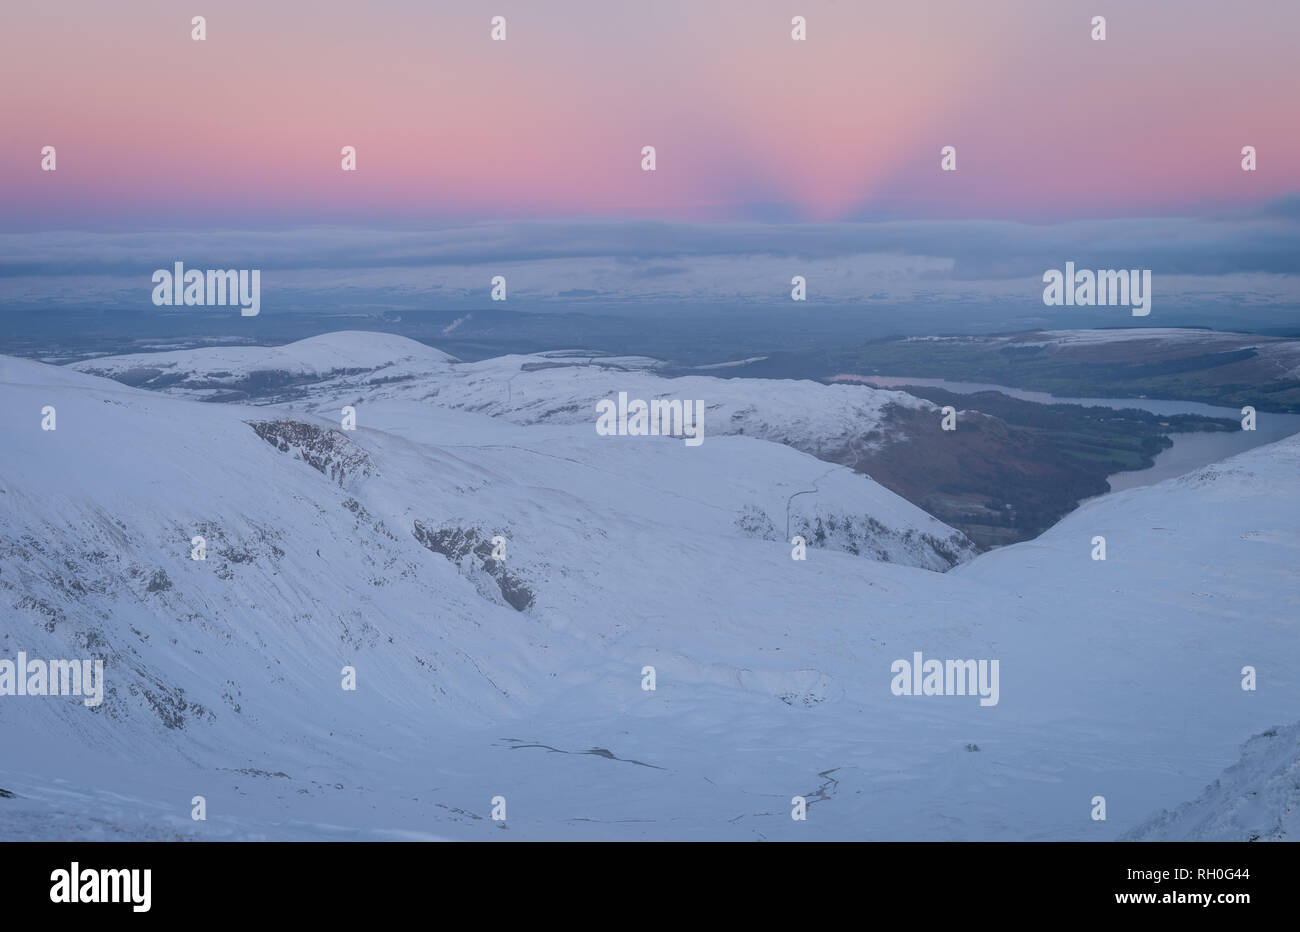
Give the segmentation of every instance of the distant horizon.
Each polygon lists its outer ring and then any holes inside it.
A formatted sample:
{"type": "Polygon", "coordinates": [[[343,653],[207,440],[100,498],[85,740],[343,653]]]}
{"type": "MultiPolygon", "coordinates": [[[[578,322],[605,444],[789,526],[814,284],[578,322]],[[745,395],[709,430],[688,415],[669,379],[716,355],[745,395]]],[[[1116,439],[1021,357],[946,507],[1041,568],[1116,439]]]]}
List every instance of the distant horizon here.
{"type": "Polygon", "coordinates": [[[595,219],[499,222],[405,228],[319,226],[278,230],[0,233],[0,301],[9,315],[59,316],[89,310],[148,315],[182,310],[152,306],[153,272],[182,263],[187,268],[260,270],[263,315],[493,310],[544,313],[651,313],[661,317],[692,306],[719,315],[749,307],[785,311],[792,327],[804,326],[818,310],[861,308],[863,326],[889,333],[892,318],[901,332],[976,332],[1134,325],[1124,309],[1044,306],[1044,274],[1072,262],[1079,269],[1150,269],[1153,295],[1147,325],[1209,327],[1236,333],[1291,327],[1300,311],[1300,198],[1299,194],[1276,199],[1260,208],[1193,218],[1109,219],[1050,224],[969,220],[830,223],[694,222],[595,219]],[[806,301],[791,302],[791,284],[797,275],[806,282],[806,301]],[[492,300],[492,282],[499,276],[506,281],[505,300],[492,300]]]}

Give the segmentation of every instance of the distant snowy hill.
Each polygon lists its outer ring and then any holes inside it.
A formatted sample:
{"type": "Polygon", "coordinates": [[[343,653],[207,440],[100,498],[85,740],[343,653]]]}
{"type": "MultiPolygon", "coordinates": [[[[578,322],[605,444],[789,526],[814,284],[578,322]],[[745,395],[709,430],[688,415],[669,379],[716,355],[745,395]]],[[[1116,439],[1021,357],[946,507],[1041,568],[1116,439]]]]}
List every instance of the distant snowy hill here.
{"type": "Polygon", "coordinates": [[[383,333],[343,331],[314,337],[278,347],[235,346],[124,355],[87,360],[70,367],[90,374],[108,376],[129,385],[183,390],[196,397],[208,398],[236,387],[268,389],[283,388],[303,379],[313,380],[334,375],[370,375],[378,370],[421,371],[453,361],[454,357],[413,340],[383,333]]]}
{"type": "Polygon", "coordinates": [[[76,364],[72,368],[180,396],[283,404],[292,401],[335,418],[342,403],[411,401],[499,417],[521,425],[546,424],[596,425],[595,403],[625,391],[629,398],[700,400],[705,403],[704,436],[742,434],[780,442],[825,457],[860,443],[862,435],[885,429],[884,411],[890,405],[937,412],[937,406],[904,393],[854,385],[825,385],[816,382],[695,376],[669,379],[654,374],[655,361],[640,357],[610,357],[574,352],[551,352],[527,356],[507,356],[466,364],[414,341],[388,334],[333,333],[277,348],[218,348],[101,358],[76,364]]]}
{"type": "Polygon", "coordinates": [[[204,350],[82,364],[103,373],[155,369],[176,376],[164,391],[145,391],[80,372],[0,356],[0,401],[8,414],[0,470],[0,657],[104,658],[105,702],[89,709],[74,697],[0,696],[0,838],[1109,839],[1199,791],[1235,757],[1242,740],[1292,713],[1300,700],[1298,438],[1272,444],[1177,480],[1093,500],[1035,541],[975,557],[963,537],[873,482],[790,447],[833,443],[890,404],[925,404],[865,387],[654,376],[644,360],[578,360],[563,354],[465,364],[400,338],[337,335],[276,350],[204,350]],[[593,404],[616,391],[704,399],[706,443],[691,449],[675,438],[597,436],[593,404]],[[891,665],[920,651],[927,658],[999,660],[999,702],[984,708],[975,696],[894,695],[891,665]],[[237,385],[274,370],[302,381],[255,394],[260,404],[199,404],[215,380],[237,385]],[[791,560],[786,511],[791,531],[810,538],[807,560],[791,560]],[[1108,822],[1089,818],[1094,795],[1108,798],[1108,822]],[[1242,691],[1240,669],[1258,667],[1259,690],[1242,691]],[[809,801],[807,822],[790,819],[792,796],[809,801]],[[340,430],[342,406],[357,407],[357,430],[340,430]],[[207,799],[208,821],[189,818],[194,795],[207,799]],[[489,817],[493,797],[509,801],[504,824],[489,817]],[[1108,559],[1091,560],[1094,535],[1106,536],[1108,559]],[[45,407],[57,410],[57,430],[40,429],[45,407]],[[194,536],[204,537],[206,560],[191,559],[194,536]],[[345,666],[355,670],[357,690],[342,689],[345,666]]]}

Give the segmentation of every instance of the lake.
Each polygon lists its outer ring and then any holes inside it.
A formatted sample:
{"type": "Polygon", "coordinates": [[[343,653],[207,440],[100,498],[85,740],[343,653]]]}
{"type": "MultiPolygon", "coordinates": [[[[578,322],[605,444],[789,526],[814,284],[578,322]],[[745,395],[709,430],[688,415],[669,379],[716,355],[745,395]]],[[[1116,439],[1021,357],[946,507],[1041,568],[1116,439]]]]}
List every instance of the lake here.
{"type": "MultiPolygon", "coordinates": [[[[1107,479],[1113,491],[1148,485],[1179,476],[1245,451],[1300,432],[1300,415],[1257,412],[1255,431],[1169,433],[1174,445],[1157,455],[1150,469],[1114,473],[1107,479]]],[[[919,378],[868,376],[840,376],[840,381],[857,381],[883,388],[896,388],[906,385],[937,387],[957,393],[968,394],[984,391],[996,391],[1018,399],[1047,404],[1073,404],[1114,408],[1135,408],[1162,415],[1191,414],[1232,419],[1240,423],[1241,409],[1214,406],[1196,402],[1138,398],[1073,398],[991,384],[919,378]]]]}

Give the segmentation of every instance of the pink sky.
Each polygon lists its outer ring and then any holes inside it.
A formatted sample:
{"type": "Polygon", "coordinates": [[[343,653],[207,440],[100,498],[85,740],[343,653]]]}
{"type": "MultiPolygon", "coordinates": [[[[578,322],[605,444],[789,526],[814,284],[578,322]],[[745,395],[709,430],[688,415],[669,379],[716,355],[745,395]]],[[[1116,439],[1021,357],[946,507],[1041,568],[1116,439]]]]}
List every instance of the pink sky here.
{"type": "Polygon", "coordinates": [[[7,0],[0,15],[0,200],[6,229],[262,224],[303,220],[615,216],[832,220],[869,216],[1041,219],[1193,213],[1251,205],[1300,189],[1299,2],[1258,0],[1245,4],[1191,0],[1018,2],[954,0],[884,4],[757,0],[497,2],[200,2],[66,3],[7,0]],[[342,145],[357,146],[360,171],[346,174],[338,167],[342,145]],[[1259,150],[1259,172],[1240,171],[1240,148],[1250,143],[1259,150]],[[958,172],[939,172],[939,148],[958,148],[958,172]],[[490,41],[489,19],[507,16],[508,40],[490,41]],[[58,171],[40,172],[43,145],[57,146],[58,171]],[[789,19],[807,17],[809,41],[792,42],[789,19]],[[191,41],[190,16],[206,15],[208,40],[191,41]],[[640,171],[640,148],[658,149],[658,172],[640,171]],[[1107,16],[1107,41],[1089,39],[1093,15],[1107,16]]]}

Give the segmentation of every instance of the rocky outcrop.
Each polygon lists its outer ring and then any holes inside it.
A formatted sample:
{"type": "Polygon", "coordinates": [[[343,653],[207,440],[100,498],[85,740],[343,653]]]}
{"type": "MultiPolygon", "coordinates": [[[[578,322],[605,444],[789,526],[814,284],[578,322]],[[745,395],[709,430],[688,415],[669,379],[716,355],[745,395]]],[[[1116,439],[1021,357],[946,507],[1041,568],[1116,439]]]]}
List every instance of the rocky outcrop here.
{"type": "Polygon", "coordinates": [[[419,521],[414,521],[413,534],[419,543],[431,551],[440,554],[457,566],[461,573],[475,583],[481,594],[495,601],[502,601],[521,612],[529,608],[535,600],[535,593],[522,577],[506,569],[506,561],[494,558],[492,537],[504,538],[500,532],[489,533],[479,528],[466,528],[451,526],[435,529],[427,527],[419,521]]]}
{"type": "Polygon", "coordinates": [[[258,435],[284,453],[290,453],[344,487],[377,473],[368,453],[355,444],[341,430],[324,428],[314,424],[288,419],[247,422],[258,435]]]}

